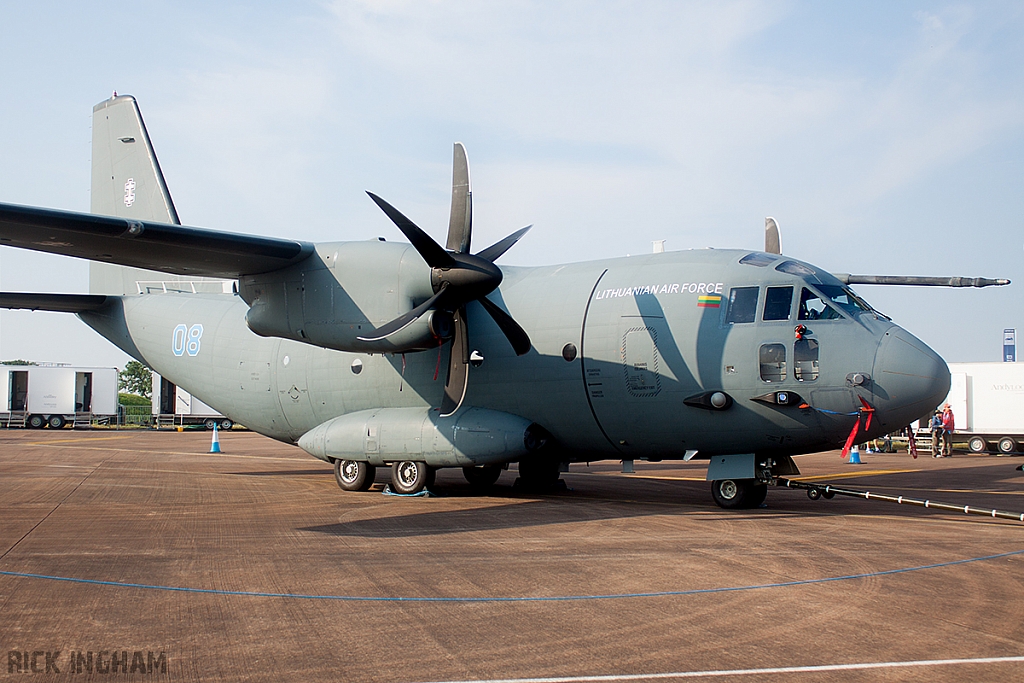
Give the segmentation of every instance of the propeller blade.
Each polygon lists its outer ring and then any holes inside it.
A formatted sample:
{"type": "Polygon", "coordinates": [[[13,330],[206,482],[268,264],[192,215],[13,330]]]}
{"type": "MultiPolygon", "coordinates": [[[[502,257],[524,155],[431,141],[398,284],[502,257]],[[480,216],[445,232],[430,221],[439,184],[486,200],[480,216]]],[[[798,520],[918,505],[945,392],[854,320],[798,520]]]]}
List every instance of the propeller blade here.
{"type": "Polygon", "coordinates": [[[462,143],[454,143],[451,212],[446,246],[448,250],[460,253],[468,253],[470,249],[472,225],[472,194],[470,188],[469,170],[467,153],[462,143]]]}
{"type": "Polygon", "coordinates": [[[1006,279],[973,278],[963,277],[894,276],[868,275],[855,275],[836,272],[835,277],[845,284],[901,285],[914,286],[972,287],[1002,286],[1010,284],[1010,280],[1006,279]]]}
{"type": "Polygon", "coordinates": [[[428,265],[434,268],[451,268],[457,265],[451,255],[447,252],[428,235],[400,212],[384,200],[371,192],[366,192],[370,197],[396,225],[409,240],[428,265]]]}
{"type": "Polygon", "coordinates": [[[456,412],[462,404],[468,384],[469,353],[468,348],[468,332],[465,314],[465,308],[459,308],[454,314],[454,335],[451,346],[449,367],[440,412],[440,417],[446,417],[456,412]]]}
{"type": "Polygon", "coordinates": [[[438,292],[428,300],[406,313],[376,329],[365,336],[358,336],[357,339],[361,341],[379,341],[403,329],[414,322],[425,313],[441,298],[448,286],[447,283],[442,285],[438,292]]]}
{"type": "Polygon", "coordinates": [[[485,297],[482,297],[476,300],[484,307],[507,338],[518,357],[525,354],[531,349],[532,344],[528,335],[523,329],[509,314],[485,297]]]}
{"type": "Polygon", "coordinates": [[[515,232],[503,239],[480,252],[477,256],[493,263],[498,258],[506,252],[510,248],[524,235],[532,228],[532,224],[515,232]]]}
{"type": "Polygon", "coordinates": [[[779,228],[775,219],[771,217],[766,217],[765,222],[765,253],[781,254],[781,238],[779,228]]]}

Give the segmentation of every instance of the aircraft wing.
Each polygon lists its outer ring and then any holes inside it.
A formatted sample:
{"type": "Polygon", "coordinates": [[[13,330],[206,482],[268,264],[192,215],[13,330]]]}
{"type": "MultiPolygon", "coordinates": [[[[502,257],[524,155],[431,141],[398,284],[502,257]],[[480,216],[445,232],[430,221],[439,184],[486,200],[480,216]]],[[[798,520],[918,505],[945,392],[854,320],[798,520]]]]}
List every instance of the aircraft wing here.
{"type": "Polygon", "coordinates": [[[302,261],[314,251],[313,243],[248,235],[161,223],[0,203],[0,246],[11,246],[175,274],[228,278],[274,271],[302,261]]]}
{"type": "Polygon", "coordinates": [[[110,297],[103,295],[63,294],[8,292],[0,292],[0,308],[35,310],[75,313],[100,309],[107,304],[110,297]]]}

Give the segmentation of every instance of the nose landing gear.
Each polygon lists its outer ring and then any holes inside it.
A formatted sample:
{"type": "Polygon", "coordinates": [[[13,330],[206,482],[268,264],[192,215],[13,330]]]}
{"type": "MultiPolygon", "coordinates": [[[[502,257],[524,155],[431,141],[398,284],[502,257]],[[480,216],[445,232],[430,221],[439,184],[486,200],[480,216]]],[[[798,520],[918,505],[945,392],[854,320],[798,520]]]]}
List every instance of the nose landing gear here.
{"type": "Polygon", "coordinates": [[[725,479],[712,481],[712,494],[716,504],[725,509],[749,509],[759,507],[765,500],[767,493],[767,484],[751,479],[725,479]]]}

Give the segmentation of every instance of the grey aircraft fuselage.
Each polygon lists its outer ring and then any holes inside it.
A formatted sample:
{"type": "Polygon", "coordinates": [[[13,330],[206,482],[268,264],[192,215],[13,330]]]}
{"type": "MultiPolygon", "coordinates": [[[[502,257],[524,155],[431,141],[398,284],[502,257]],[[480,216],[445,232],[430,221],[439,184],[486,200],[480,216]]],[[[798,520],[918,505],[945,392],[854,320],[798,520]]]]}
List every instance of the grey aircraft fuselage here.
{"type": "Polygon", "coordinates": [[[391,466],[394,490],[414,494],[431,483],[436,467],[462,467],[469,484],[485,487],[495,482],[503,465],[515,461],[525,490],[557,488],[559,461],[708,458],[713,497],[724,508],[757,507],[772,480],[799,472],[791,456],[834,447],[849,439],[864,440],[899,429],[936,407],[949,390],[949,368],[931,349],[858,298],[845,284],[873,283],[969,286],[1008,284],[1005,280],[834,275],[782,255],[776,221],[766,219],[765,251],[691,250],[541,267],[499,266],[496,262],[528,231],[524,227],[480,251],[472,251],[472,204],[468,158],[462,143],[454,143],[451,215],[444,247],[383,198],[368,193],[410,244],[376,241],[319,243],[223,232],[181,225],[135,98],[117,95],[94,106],[91,211],[86,214],[0,203],[0,244],[90,259],[90,295],[0,292],[0,307],[73,312],[117,346],[236,422],[333,463],[338,486],[347,491],[368,490],[379,466],[391,466]]]}
{"type": "MultiPolygon", "coordinates": [[[[464,403],[522,417],[543,427],[553,437],[563,461],[614,459],[666,459],[739,453],[786,456],[832,448],[844,442],[865,400],[875,411],[862,440],[894,431],[933,409],[948,392],[949,374],[944,361],[921,341],[869,308],[831,297],[843,285],[828,273],[784,256],[737,250],[691,250],[543,267],[503,267],[504,281],[492,295],[529,333],[533,349],[518,358],[498,328],[475,301],[468,308],[471,348],[475,353],[464,403]],[[722,391],[732,402],[720,410],[690,399],[722,391]],[[821,318],[800,304],[805,299],[830,312],[821,318]],[[763,398],[779,393],[794,398],[784,405],[763,398]]],[[[321,243],[293,279],[299,283],[289,306],[305,328],[293,331],[297,339],[257,336],[245,322],[250,307],[238,295],[161,293],[113,298],[103,310],[78,313],[85,322],[134,357],[233,420],[269,437],[292,443],[322,423],[344,414],[381,408],[426,408],[440,404],[451,345],[402,354],[343,352],[317,346],[318,334],[379,325],[413,304],[407,297],[429,297],[430,270],[407,243],[368,242],[321,243]],[[367,264],[403,274],[400,283],[381,293],[377,282],[366,283],[367,264]],[[354,302],[367,287],[377,287],[369,317],[354,302]]],[[[243,294],[259,287],[260,277],[245,277],[238,282],[243,294]]]]}

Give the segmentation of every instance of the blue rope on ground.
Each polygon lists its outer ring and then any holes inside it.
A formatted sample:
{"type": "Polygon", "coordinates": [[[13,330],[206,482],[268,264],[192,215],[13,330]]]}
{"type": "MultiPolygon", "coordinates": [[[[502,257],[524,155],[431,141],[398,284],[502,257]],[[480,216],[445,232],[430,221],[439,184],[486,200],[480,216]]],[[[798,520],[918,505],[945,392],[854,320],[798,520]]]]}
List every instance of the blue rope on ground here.
{"type": "Polygon", "coordinates": [[[383,495],[401,497],[440,497],[439,495],[425,488],[416,493],[403,494],[395,492],[390,488],[390,484],[386,484],[382,492],[383,495]]]}
{"type": "Polygon", "coordinates": [[[151,590],[156,590],[215,595],[362,602],[478,603],[499,602],[554,602],[683,596],[780,588],[862,579],[934,569],[1004,558],[1024,554],[1024,549],[1004,553],[919,566],[843,576],[789,581],[756,585],[642,593],[530,597],[390,597],[323,595],[223,590],[127,583],[6,571],[0,571],[0,575],[13,577],[151,590]]]}

